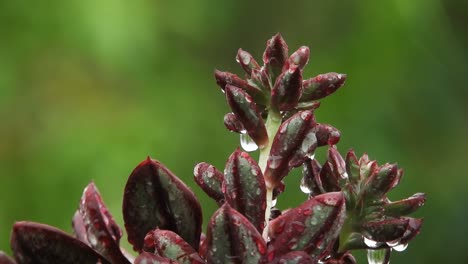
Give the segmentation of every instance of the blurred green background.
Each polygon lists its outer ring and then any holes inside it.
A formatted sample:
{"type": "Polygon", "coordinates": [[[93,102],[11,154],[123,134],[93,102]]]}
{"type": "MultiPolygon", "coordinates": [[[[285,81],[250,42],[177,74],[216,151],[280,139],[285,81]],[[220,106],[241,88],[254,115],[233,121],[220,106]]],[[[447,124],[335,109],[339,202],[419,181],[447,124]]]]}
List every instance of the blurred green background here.
{"type": "MultiPolygon", "coordinates": [[[[393,254],[393,263],[467,263],[468,207],[466,203],[468,176],[465,169],[468,161],[468,91],[465,79],[468,73],[468,54],[467,1],[448,0],[328,1],[218,1],[84,0],[12,1],[2,0],[0,5],[0,249],[9,252],[10,225],[19,220],[31,220],[50,224],[69,232],[71,219],[85,185],[93,179],[118,222],[122,223],[121,208],[123,187],[132,169],[148,155],[161,161],[192,187],[203,203],[205,223],[216,206],[192,181],[193,166],[198,162],[207,161],[222,169],[228,156],[238,145],[238,136],[225,130],[222,119],[228,108],[213,78],[214,67],[242,74],[234,59],[238,48],[249,50],[260,62],[266,40],[280,31],[293,51],[303,44],[311,47],[311,58],[304,76],[334,71],[348,74],[347,85],[335,95],[322,101],[322,106],[317,112],[318,122],[334,124],[343,134],[339,149],[343,152],[353,147],[359,155],[365,152],[380,162],[396,162],[407,171],[399,188],[392,192],[391,199],[407,197],[416,192],[427,192],[428,202],[415,216],[425,216],[423,231],[409,246],[406,252],[393,254]]],[[[299,204],[306,196],[299,191],[299,174],[296,170],[287,180],[287,191],[277,205],[282,208],[299,204]]]]}

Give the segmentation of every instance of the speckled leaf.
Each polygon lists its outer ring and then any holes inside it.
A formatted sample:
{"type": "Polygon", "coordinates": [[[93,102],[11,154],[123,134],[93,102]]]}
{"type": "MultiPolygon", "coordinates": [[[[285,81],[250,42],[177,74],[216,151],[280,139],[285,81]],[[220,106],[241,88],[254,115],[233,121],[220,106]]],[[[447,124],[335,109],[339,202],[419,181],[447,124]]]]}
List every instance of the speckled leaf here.
{"type": "Polygon", "coordinates": [[[232,132],[241,133],[245,132],[245,128],[234,113],[227,113],[224,117],[224,124],[227,129],[232,132]]]}
{"type": "Polygon", "coordinates": [[[277,218],[270,222],[269,234],[270,240],[267,256],[268,256],[268,261],[272,261],[276,258],[290,251],[306,251],[314,260],[318,260],[326,254],[337,237],[343,224],[346,214],[344,195],[340,192],[321,194],[308,200],[297,207],[287,211],[277,218]]]}
{"type": "Polygon", "coordinates": [[[397,185],[400,179],[401,175],[396,164],[386,164],[382,166],[366,180],[364,189],[363,190],[363,194],[367,200],[377,199],[380,198],[397,185]]]}
{"type": "Polygon", "coordinates": [[[347,154],[345,164],[346,162],[346,170],[348,174],[349,179],[351,183],[355,184],[360,180],[359,167],[359,162],[353,150],[349,150],[347,154]]]}
{"type": "Polygon", "coordinates": [[[240,88],[256,100],[254,101],[261,104],[265,104],[265,97],[261,89],[259,89],[256,85],[252,85],[247,81],[232,73],[228,72],[223,72],[215,69],[215,78],[218,85],[225,92],[227,85],[231,85],[240,88]]]}
{"type": "Polygon", "coordinates": [[[321,183],[320,174],[321,167],[319,163],[314,159],[306,159],[306,160],[303,165],[303,176],[301,181],[301,185],[305,187],[302,187],[309,191],[309,195],[314,196],[318,195],[325,192],[321,183]]]}
{"type": "Polygon", "coordinates": [[[204,253],[207,263],[213,264],[238,263],[264,263],[264,255],[266,252],[266,244],[261,235],[253,225],[240,213],[235,210],[226,202],[222,207],[217,210],[209,221],[208,226],[205,244],[206,244],[206,249],[204,253]]]}
{"type": "Polygon", "coordinates": [[[194,177],[195,181],[202,189],[205,193],[219,203],[223,203],[224,199],[224,195],[222,191],[222,184],[224,180],[224,174],[212,165],[205,162],[201,162],[195,166],[194,171],[194,177]]]}
{"type": "Polygon", "coordinates": [[[177,264],[179,263],[168,258],[166,258],[152,254],[153,253],[143,252],[135,259],[134,264],[177,264]]]}
{"type": "Polygon", "coordinates": [[[119,243],[122,233],[119,227],[113,219],[102,200],[98,190],[92,181],[85,189],[82,196],[80,204],[79,212],[83,220],[86,231],[86,236],[90,246],[111,262],[116,263],[130,263],[124,256],[120,250],[119,243]]]}
{"type": "Polygon", "coordinates": [[[263,230],[265,218],[266,200],[266,190],[264,178],[260,168],[254,159],[251,158],[248,154],[237,149],[229,158],[225,167],[225,178],[223,187],[223,191],[227,202],[236,210],[245,216],[259,231],[263,230]]]}
{"type": "Polygon", "coordinates": [[[288,58],[288,47],[286,43],[279,32],[267,41],[266,48],[263,55],[263,61],[265,66],[268,70],[271,76],[273,81],[281,72],[282,68],[288,58]]]}
{"type": "Polygon", "coordinates": [[[309,60],[310,52],[310,51],[309,47],[305,46],[301,46],[298,50],[293,53],[286,62],[283,67],[283,71],[287,70],[288,69],[292,66],[297,67],[302,70],[307,64],[309,60]]]}
{"type": "Polygon", "coordinates": [[[145,235],[150,231],[156,228],[171,230],[178,234],[188,242],[193,248],[198,249],[201,230],[202,214],[200,205],[193,192],[178,178],[161,163],[148,157],[148,158],[137,166],[130,176],[125,187],[123,205],[123,214],[129,242],[131,243],[136,251],[141,251],[145,235]]]}
{"type": "Polygon", "coordinates": [[[368,249],[367,251],[367,255],[368,263],[371,264],[386,264],[390,263],[390,261],[391,249],[387,248],[383,248],[385,249],[368,249]]]}
{"type": "Polygon", "coordinates": [[[311,101],[307,102],[300,102],[296,105],[295,109],[299,111],[306,110],[314,110],[320,107],[321,103],[318,101],[311,101]]]}
{"type": "Polygon", "coordinates": [[[16,222],[13,227],[11,242],[13,253],[18,263],[25,264],[48,264],[52,263],[71,264],[79,263],[88,264],[95,264],[99,261],[104,264],[109,262],[88,246],[82,242],[78,240],[58,229],[47,225],[30,222],[16,222]]]}
{"type": "Polygon", "coordinates": [[[11,258],[4,253],[5,252],[0,251],[0,264],[16,264],[16,262],[11,258]]]}
{"type": "Polygon", "coordinates": [[[236,60],[241,66],[244,70],[249,76],[252,74],[252,70],[259,70],[260,68],[259,64],[257,62],[250,53],[242,49],[239,49],[236,58],[236,60]]]}
{"type": "MultiPolygon", "coordinates": [[[[305,137],[311,128],[315,123],[314,117],[312,111],[303,111],[295,114],[283,123],[279,128],[278,132],[275,136],[270,153],[268,158],[266,171],[265,172],[265,177],[267,186],[274,187],[284,178],[292,168],[289,163],[293,155],[300,149],[304,142],[305,137]]],[[[304,155],[303,160],[307,157],[304,155]]]]}
{"type": "Polygon", "coordinates": [[[303,251],[292,251],[280,257],[278,261],[275,263],[280,264],[307,264],[314,263],[314,259],[305,252],[303,251]]]}
{"type": "Polygon", "coordinates": [[[406,199],[401,200],[385,204],[384,206],[385,214],[389,216],[394,216],[396,217],[410,214],[414,212],[422,206],[424,205],[426,198],[424,193],[417,193],[412,196],[406,199]]]}
{"type": "Polygon", "coordinates": [[[337,144],[339,142],[341,135],[340,131],[334,127],[330,125],[326,124],[317,124],[313,129],[316,134],[318,146],[333,145],[337,144]]]}
{"type": "Polygon", "coordinates": [[[360,179],[365,179],[369,177],[373,174],[376,173],[377,168],[378,170],[378,165],[376,161],[370,161],[368,156],[369,155],[365,154],[359,159],[359,163],[360,169],[359,168],[360,175],[360,179]]]}
{"type": "Polygon", "coordinates": [[[286,70],[280,75],[279,75],[271,92],[271,102],[272,106],[282,111],[287,111],[293,109],[297,104],[302,92],[302,74],[300,68],[296,66],[292,66],[292,67],[286,70]]]}
{"type": "Polygon", "coordinates": [[[332,166],[330,162],[327,161],[323,166],[320,172],[320,182],[325,192],[329,192],[340,191],[341,189],[339,184],[339,180],[333,172],[332,166]]]}
{"type": "Polygon", "coordinates": [[[361,229],[362,227],[362,233],[367,237],[373,240],[378,242],[382,242],[393,241],[402,237],[407,229],[408,228],[409,220],[408,218],[394,218],[392,219],[387,219],[379,221],[375,221],[369,222],[362,224],[361,229]]]}
{"type": "Polygon", "coordinates": [[[405,232],[400,240],[401,245],[402,244],[406,244],[411,240],[417,235],[419,234],[421,228],[424,221],[421,219],[407,217],[406,219],[408,219],[408,225],[406,230],[405,231],[405,232]]]}
{"type": "Polygon", "coordinates": [[[238,120],[242,123],[248,134],[255,142],[259,147],[265,146],[268,142],[268,137],[265,125],[261,115],[257,108],[256,104],[248,94],[241,89],[235,86],[227,85],[226,88],[226,95],[227,101],[235,115],[237,116],[238,120]]]}
{"type": "Polygon", "coordinates": [[[346,169],[346,165],[345,161],[340,154],[336,148],[336,146],[331,146],[329,147],[328,156],[328,160],[330,164],[334,177],[340,180],[346,180],[348,179],[348,175],[346,169]]]}
{"type": "Polygon", "coordinates": [[[80,210],[77,210],[74,215],[72,219],[72,225],[75,237],[81,241],[88,245],[90,245],[88,240],[85,224],[84,226],[83,218],[79,211],[80,210]]]}
{"type": "Polygon", "coordinates": [[[178,235],[172,231],[156,229],[148,233],[145,238],[145,251],[153,252],[158,255],[167,258],[174,260],[181,264],[200,264],[204,262],[195,250],[185,241],[178,235]]]}
{"type": "Polygon", "coordinates": [[[317,100],[325,97],[331,94],[344,85],[346,78],[346,74],[341,74],[332,72],[330,73],[321,74],[317,76],[307,80],[303,80],[303,88],[302,95],[299,101],[304,101],[317,100]]]}

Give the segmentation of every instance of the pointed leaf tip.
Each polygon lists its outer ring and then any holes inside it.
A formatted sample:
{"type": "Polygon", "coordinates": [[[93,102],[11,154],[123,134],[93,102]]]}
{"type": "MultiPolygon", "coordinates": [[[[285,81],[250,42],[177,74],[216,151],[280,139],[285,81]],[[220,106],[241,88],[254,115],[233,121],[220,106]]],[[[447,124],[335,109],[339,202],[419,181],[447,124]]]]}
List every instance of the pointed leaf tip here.
{"type": "Polygon", "coordinates": [[[344,85],[347,75],[338,73],[331,72],[329,73],[321,74],[315,77],[303,81],[303,88],[302,95],[300,99],[301,102],[321,99],[333,93],[338,89],[344,85]]]}
{"type": "Polygon", "coordinates": [[[178,234],[194,248],[198,249],[201,230],[202,214],[200,205],[193,192],[178,178],[162,164],[155,160],[149,160],[147,159],[134,169],[127,182],[124,193],[123,210],[124,220],[129,242],[133,245],[136,251],[141,251],[145,235],[150,231],[158,227],[162,229],[170,230],[178,234]]]}
{"type": "Polygon", "coordinates": [[[271,76],[274,81],[276,77],[280,74],[283,67],[288,58],[288,47],[286,43],[279,32],[277,34],[267,41],[266,48],[263,55],[263,61],[271,76]]]}
{"type": "Polygon", "coordinates": [[[274,86],[271,93],[271,102],[273,106],[282,111],[286,111],[291,110],[296,107],[302,92],[302,74],[300,68],[296,66],[292,65],[289,69],[287,69],[277,78],[274,86]]]}
{"type": "Polygon", "coordinates": [[[212,165],[205,162],[203,162],[196,165],[194,169],[194,175],[195,181],[202,189],[205,193],[219,203],[221,203],[224,199],[224,195],[222,191],[222,184],[224,180],[224,176],[222,172],[217,169],[212,165]]]}
{"type": "Polygon", "coordinates": [[[249,76],[252,74],[252,70],[260,70],[260,66],[250,53],[242,49],[239,49],[236,57],[236,61],[240,64],[243,69],[249,76]]]}

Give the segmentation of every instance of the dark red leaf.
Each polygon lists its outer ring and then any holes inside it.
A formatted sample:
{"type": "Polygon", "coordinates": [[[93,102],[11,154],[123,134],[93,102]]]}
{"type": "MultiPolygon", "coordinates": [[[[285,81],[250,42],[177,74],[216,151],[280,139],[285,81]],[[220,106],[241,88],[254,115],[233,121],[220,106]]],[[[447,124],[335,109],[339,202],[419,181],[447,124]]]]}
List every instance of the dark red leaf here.
{"type": "Polygon", "coordinates": [[[134,264],[177,264],[179,263],[170,259],[155,255],[151,253],[145,252],[143,252],[135,259],[134,264]]]}
{"type": "Polygon", "coordinates": [[[79,210],[77,210],[74,215],[72,221],[72,225],[74,232],[75,237],[81,241],[89,246],[90,245],[88,239],[85,224],[84,226],[83,218],[80,213],[79,210]]]}
{"type": "Polygon", "coordinates": [[[370,200],[380,198],[393,188],[394,188],[399,181],[401,174],[399,174],[398,168],[396,164],[386,164],[381,166],[377,171],[367,178],[363,191],[363,195],[365,199],[370,200]]]}
{"type": "Polygon", "coordinates": [[[266,244],[261,235],[254,226],[250,223],[248,219],[234,209],[226,202],[222,207],[217,210],[209,221],[205,243],[206,247],[204,254],[207,263],[250,263],[254,264],[259,263],[264,263],[264,256],[266,252],[266,244]]]}
{"type": "Polygon", "coordinates": [[[249,76],[252,74],[252,70],[259,70],[260,68],[259,64],[257,62],[250,53],[241,49],[239,49],[236,57],[236,61],[241,65],[244,70],[249,76]]]}
{"type": "Polygon", "coordinates": [[[271,39],[267,41],[266,48],[263,55],[263,61],[265,66],[269,71],[273,81],[274,81],[275,77],[279,75],[285,63],[288,58],[288,47],[282,36],[278,33],[271,38],[271,39]]]}
{"type": "Polygon", "coordinates": [[[120,250],[119,243],[122,233],[119,227],[113,219],[102,200],[99,192],[92,181],[85,189],[82,196],[80,204],[79,212],[83,220],[84,226],[86,230],[86,236],[90,246],[102,255],[108,260],[113,263],[130,263],[122,253],[120,250]]]}
{"type": "Polygon", "coordinates": [[[188,242],[193,248],[198,249],[201,230],[202,218],[202,214],[200,205],[193,192],[178,178],[161,163],[148,157],[148,158],[137,166],[131,174],[125,187],[123,206],[123,213],[125,225],[128,235],[128,239],[136,251],[141,251],[145,235],[150,231],[156,228],[171,230],[178,234],[188,242]]]}
{"type": "Polygon", "coordinates": [[[298,50],[293,53],[286,62],[283,67],[283,72],[292,66],[297,67],[302,70],[307,64],[309,60],[310,52],[310,51],[309,47],[305,46],[301,46],[298,50]]]}
{"type": "Polygon", "coordinates": [[[327,161],[323,166],[320,172],[320,182],[324,192],[331,192],[340,191],[341,189],[339,184],[339,180],[333,172],[332,166],[330,162],[327,161]]]}
{"type": "Polygon", "coordinates": [[[330,162],[331,168],[335,178],[342,180],[344,180],[348,179],[348,175],[346,169],[346,165],[345,161],[340,154],[334,145],[329,147],[328,156],[328,161],[330,162]]]}
{"type": "Polygon", "coordinates": [[[286,111],[291,110],[296,107],[302,92],[302,74],[300,68],[296,66],[292,66],[292,67],[286,70],[280,75],[279,75],[271,92],[271,102],[272,106],[282,111],[286,111]]]}
{"type": "Polygon", "coordinates": [[[353,150],[349,150],[346,157],[346,170],[348,174],[350,182],[354,184],[356,184],[360,179],[359,166],[359,162],[353,150]]]}
{"type": "Polygon", "coordinates": [[[325,97],[331,94],[344,85],[346,78],[346,74],[341,74],[332,72],[330,73],[321,74],[317,76],[307,80],[303,80],[303,88],[302,95],[299,101],[304,101],[317,100],[325,97]]]}
{"type": "Polygon", "coordinates": [[[396,217],[410,214],[414,212],[422,206],[423,206],[426,200],[425,195],[424,193],[417,193],[412,196],[406,199],[401,200],[385,204],[384,206],[385,214],[389,216],[394,216],[396,217]]]}
{"type": "Polygon", "coordinates": [[[269,223],[269,232],[270,241],[267,254],[269,262],[280,256],[290,251],[305,251],[315,260],[321,259],[328,251],[337,237],[343,224],[346,214],[344,197],[341,192],[333,192],[320,195],[306,201],[296,208],[290,209],[269,223]]]}
{"type": "Polygon", "coordinates": [[[200,264],[204,262],[195,250],[185,241],[178,235],[172,231],[156,229],[148,233],[145,238],[145,251],[153,252],[158,255],[167,258],[174,260],[181,264],[200,264]]]}
{"type": "Polygon", "coordinates": [[[278,261],[277,260],[277,264],[307,264],[314,263],[314,259],[305,252],[303,251],[292,251],[280,257],[278,261]]]}
{"type": "Polygon", "coordinates": [[[268,137],[265,125],[261,115],[257,108],[256,104],[248,94],[241,89],[235,86],[227,85],[226,88],[226,95],[227,101],[235,115],[237,116],[238,120],[242,123],[248,134],[255,142],[259,147],[265,146],[268,142],[268,137]]]}
{"type": "Polygon", "coordinates": [[[74,238],[60,230],[50,226],[42,224],[30,222],[17,222],[13,227],[11,242],[13,253],[18,263],[25,264],[48,264],[52,263],[71,264],[79,263],[88,264],[95,264],[100,261],[100,263],[110,263],[106,259],[82,242],[74,238]]]}
{"type": "Polygon", "coordinates": [[[215,200],[219,203],[222,203],[224,200],[224,195],[222,191],[222,184],[224,180],[224,176],[222,172],[217,169],[212,165],[205,162],[203,162],[196,165],[194,169],[194,177],[195,181],[202,189],[209,196],[215,200]]]}
{"type": "Polygon", "coordinates": [[[388,219],[377,221],[368,222],[363,224],[361,228],[362,228],[362,233],[367,237],[375,241],[380,242],[384,242],[393,241],[402,237],[407,229],[409,224],[409,219],[405,218],[395,218],[391,219],[388,219]]]}
{"type": "Polygon", "coordinates": [[[296,105],[295,109],[299,111],[306,110],[314,110],[320,107],[321,103],[318,101],[311,101],[307,102],[300,102],[296,105]]]}
{"type": "Polygon", "coordinates": [[[240,88],[256,100],[254,102],[265,105],[265,97],[261,89],[254,85],[249,84],[247,81],[232,73],[215,70],[215,78],[218,85],[225,92],[227,85],[231,85],[240,88]]]}
{"type": "Polygon", "coordinates": [[[266,190],[264,178],[260,168],[255,160],[251,158],[248,154],[237,149],[229,158],[225,167],[225,178],[223,188],[224,196],[226,197],[226,201],[235,209],[242,214],[261,232],[264,227],[266,203],[266,190]]]}
{"type": "Polygon", "coordinates": [[[316,134],[318,146],[333,145],[337,144],[339,142],[341,135],[340,131],[334,127],[330,125],[326,124],[317,124],[313,129],[316,134]]]}
{"type": "Polygon", "coordinates": [[[0,264],[16,264],[16,262],[11,258],[4,253],[5,252],[0,251],[0,264]]]}
{"type": "Polygon", "coordinates": [[[315,196],[325,192],[322,185],[320,177],[320,172],[321,168],[319,162],[314,159],[306,159],[303,165],[303,177],[301,181],[301,187],[303,192],[307,193],[312,196],[315,196]]]}
{"type": "Polygon", "coordinates": [[[227,129],[232,132],[240,133],[244,133],[246,132],[244,127],[237,117],[234,113],[227,113],[224,117],[224,124],[227,129]]]}
{"type": "Polygon", "coordinates": [[[402,244],[406,244],[411,240],[417,235],[419,234],[421,228],[424,221],[421,219],[407,217],[406,219],[408,219],[408,225],[406,230],[399,242],[402,244]]]}

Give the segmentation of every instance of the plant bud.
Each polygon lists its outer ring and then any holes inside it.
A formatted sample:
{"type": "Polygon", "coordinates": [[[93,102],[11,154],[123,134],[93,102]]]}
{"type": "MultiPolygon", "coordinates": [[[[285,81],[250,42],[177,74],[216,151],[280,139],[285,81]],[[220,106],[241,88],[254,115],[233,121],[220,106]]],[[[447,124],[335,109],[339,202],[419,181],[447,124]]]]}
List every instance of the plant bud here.
{"type": "Polygon", "coordinates": [[[297,67],[302,71],[309,61],[310,51],[309,47],[305,46],[302,46],[296,51],[292,54],[286,62],[283,67],[283,71],[285,71],[292,66],[296,66],[297,67]]]}
{"type": "Polygon", "coordinates": [[[366,180],[365,186],[363,192],[363,194],[367,200],[375,199],[379,199],[383,196],[396,185],[395,182],[399,180],[398,175],[398,168],[396,164],[386,164],[382,166],[366,180]]]}
{"type": "Polygon", "coordinates": [[[262,91],[258,87],[251,85],[245,80],[234,74],[229,72],[223,72],[215,69],[215,78],[218,85],[225,93],[226,86],[229,85],[235,86],[240,88],[249,94],[253,98],[254,98],[257,103],[264,105],[265,103],[265,97],[262,91]]]}
{"type": "Polygon", "coordinates": [[[341,135],[339,130],[332,126],[327,124],[317,124],[314,128],[314,129],[317,139],[318,146],[333,145],[337,144],[339,142],[341,135]]]}
{"type": "Polygon", "coordinates": [[[260,68],[259,64],[257,62],[250,53],[241,49],[239,49],[236,58],[236,60],[241,66],[248,75],[251,76],[252,72],[252,70],[259,70],[260,68]]]}
{"type": "Polygon", "coordinates": [[[225,197],[222,191],[222,184],[224,180],[224,176],[222,172],[217,169],[212,165],[205,162],[203,162],[196,165],[194,169],[194,177],[195,181],[207,195],[214,199],[219,204],[223,203],[225,197]]]}
{"type": "Polygon", "coordinates": [[[227,129],[232,132],[240,133],[244,133],[246,132],[244,127],[237,117],[234,113],[227,113],[224,117],[224,124],[227,129]]]}
{"type": "Polygon", "coordinates": [[[288,47],[286,43],[282,37],[278,32],[277,34],[267,41],[266,48],[263,55],[263,59],[265,66],[268,70],[273,81],[280,73],[283,67],[288,58],[288,47]]]}
{"type": "Polygon", "coordinates": [[[279,75],[272,90],[271,95],[271,100],[272,106],[282,111],[287,111],[293,109],[297,104],[302,92],[302,74],[300,70],[297,66],[293,66],[279,75]]]}
{"type": "Polygon", "coordinates": [[[333,93],[338,89],[344,85],[346,78],[346,74],[341,74],[332,72],[330,73],[321,74],[315,77],[303,81],[303,88],[302,95],[300,99],[301,102],[305,101],[316,100],[321,99],[333,93]]]}

